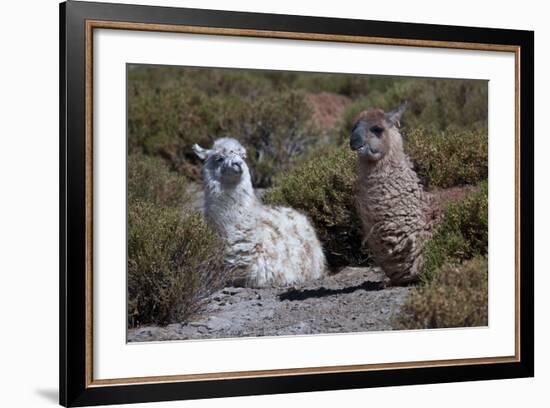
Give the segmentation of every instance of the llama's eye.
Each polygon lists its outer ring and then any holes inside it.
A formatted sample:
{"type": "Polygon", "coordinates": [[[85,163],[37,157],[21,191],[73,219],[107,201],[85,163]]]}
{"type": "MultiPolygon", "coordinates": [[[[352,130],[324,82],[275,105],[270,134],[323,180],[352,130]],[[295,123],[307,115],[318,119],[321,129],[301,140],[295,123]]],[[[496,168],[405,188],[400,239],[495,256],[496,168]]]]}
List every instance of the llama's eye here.
{"type": "Polygon", "coordinates": [[[222,163],[224,160],[224,158],[222,157],[218,157],[216,160],[217,163],[222,163]]]}
{"type": "Polygon", "coordinates": [[[375,127],[370,128],[370,131],[376,135],[376,136],[380,137],[382,134],[384,130],[384,129],[378,126],[373,126],[375,127]]]}

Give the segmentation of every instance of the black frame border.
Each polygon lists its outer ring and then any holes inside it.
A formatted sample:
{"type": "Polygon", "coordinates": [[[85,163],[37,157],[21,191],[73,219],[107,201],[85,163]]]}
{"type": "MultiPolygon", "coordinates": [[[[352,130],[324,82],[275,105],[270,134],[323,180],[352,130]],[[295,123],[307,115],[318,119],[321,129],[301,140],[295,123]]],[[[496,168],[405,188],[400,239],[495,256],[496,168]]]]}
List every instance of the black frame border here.
{"type": "Polygon", "coordinates": [[[534,376],[534,32],[513,30],[298,16],[100,3],[70,1],[60,4],[60,78],[60,286],[60,404],[67,406],[81,406],[284,393],[435,383],[528,377],[534,376]],[[226,28],[376,37],[401,39],[510,45],[520,47],[520,103],[521,143],[519,152],[521,209],[520,228],[520,361],[507,363],[479,364],[298,375],[122,385],[86,386],[86,336],[85,227],[86,223],[85,166],[86,99],[85,90],[86,20],[95,20],[226,28]]]}

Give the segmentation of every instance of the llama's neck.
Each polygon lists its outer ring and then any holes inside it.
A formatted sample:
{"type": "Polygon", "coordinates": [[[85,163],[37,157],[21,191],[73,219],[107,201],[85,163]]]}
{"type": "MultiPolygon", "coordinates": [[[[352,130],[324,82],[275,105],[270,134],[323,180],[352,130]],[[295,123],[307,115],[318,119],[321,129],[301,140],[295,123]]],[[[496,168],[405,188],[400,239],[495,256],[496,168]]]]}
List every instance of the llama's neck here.
{"type": "Polygon", "coordinates": [[[375,162],[370,161],[365,157],[360,157],[358,163],[358,169],[359,173],[358,182],[359,191],[363,191],[363,200],[366,204],[370,203],[387,202],[389,196],[401,197],[404,194],[409,194],[415,197],[415,200],[424,200],[424,192],[417,175],[413,169],[412,163],[403,150],[401,135],[395,130],[392,135],[393,139],[390,144],[389,148],[383,158],[375,162]]]}
{"type": "Polygon", "coordinates": [[[259,202],[256,197],[249,177],[243,177],[240,182],[235,184],[227,185],[211,180],[205,184],[205,214],[208,220],[222,233],[227,232],[235,226],[245,226],[252,222],[254,208],[258,206],[259,202]]]}

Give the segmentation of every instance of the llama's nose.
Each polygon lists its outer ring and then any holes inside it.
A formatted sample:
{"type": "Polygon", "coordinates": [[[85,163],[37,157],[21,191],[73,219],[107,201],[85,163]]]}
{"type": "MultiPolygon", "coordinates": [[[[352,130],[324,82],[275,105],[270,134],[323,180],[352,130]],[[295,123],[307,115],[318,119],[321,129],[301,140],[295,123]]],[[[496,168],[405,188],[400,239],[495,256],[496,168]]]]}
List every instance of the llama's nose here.
{"type": "Polygon", "coordinates": [[[351,135],[350,140],[350,148],[354,151],[359,150],[364,145],[362,136],[357,132],[353,132],[351,135]]]}
{"type": "Polygon", "coordinates": [[[233,162],[232,165],[233,168],[236,172],[241,173],[242,173],[242,164],[239,162],[233,162]]]}

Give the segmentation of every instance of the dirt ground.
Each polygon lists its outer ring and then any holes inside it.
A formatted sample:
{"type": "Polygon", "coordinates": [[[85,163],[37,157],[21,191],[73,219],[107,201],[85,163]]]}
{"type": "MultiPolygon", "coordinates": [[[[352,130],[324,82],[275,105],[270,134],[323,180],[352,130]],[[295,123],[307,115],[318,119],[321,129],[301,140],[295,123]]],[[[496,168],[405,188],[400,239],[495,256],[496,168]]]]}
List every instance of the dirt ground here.
{"type": "Polygon", "coordinates": [[[396,287],[386,288],[385,276],[378,268],[358,268],[348,267],[337,274],[297,287],[260,289],[227,287],[215,293],[206,300],[207,304],[204,312],[193,320],[186,323],[173,324],[163,327],[149,326],[128,330],[128,341],[132,342],[260,336],[293,335],[304,335],[322,333],[344,333],[388,330],[392,330],[392,317],[399,309],[405,300],[410,289],[406,287],[396,287]]]}
{"type": "Polygon", "coordinates": [[[306,99],[312,110],[312,114],[313,120],[323,128],[328,129],[332,128],[341,117],[345,109],[352,101],[350,98],[340,95],[327,92],[322,92],[317,94],[308,94],[306,99]]]}

